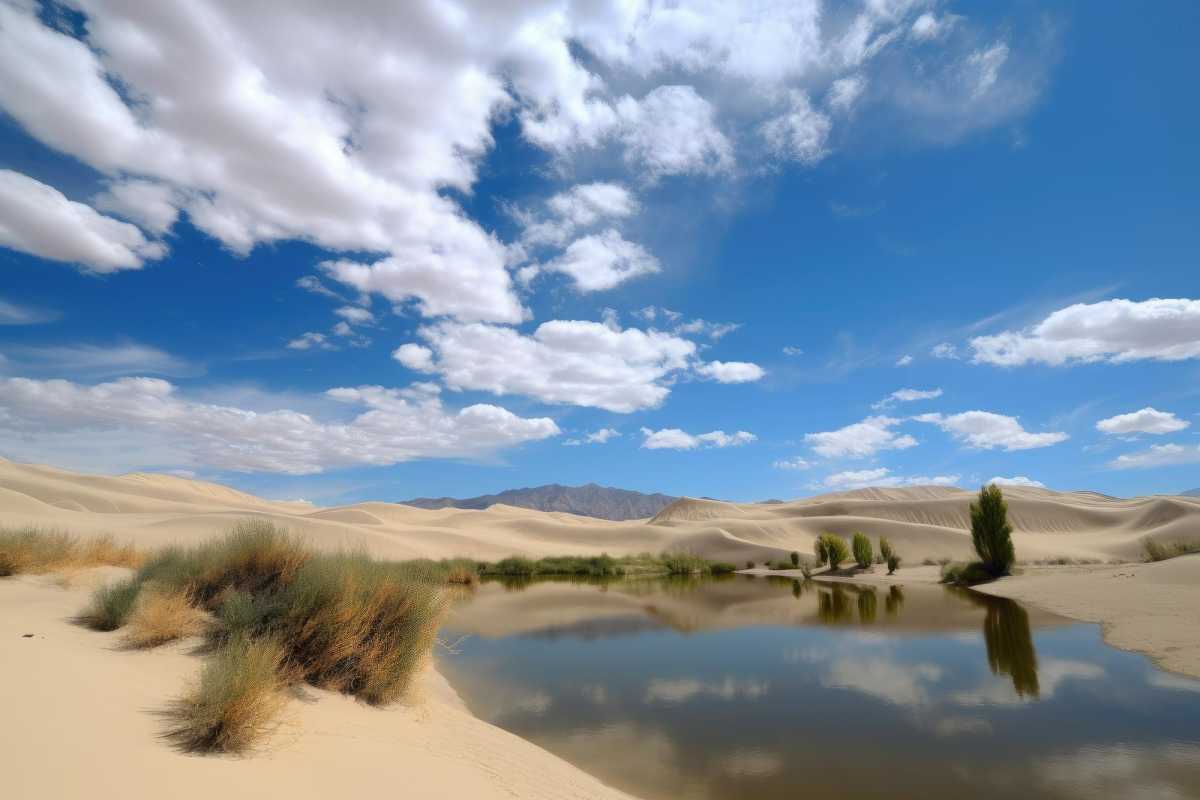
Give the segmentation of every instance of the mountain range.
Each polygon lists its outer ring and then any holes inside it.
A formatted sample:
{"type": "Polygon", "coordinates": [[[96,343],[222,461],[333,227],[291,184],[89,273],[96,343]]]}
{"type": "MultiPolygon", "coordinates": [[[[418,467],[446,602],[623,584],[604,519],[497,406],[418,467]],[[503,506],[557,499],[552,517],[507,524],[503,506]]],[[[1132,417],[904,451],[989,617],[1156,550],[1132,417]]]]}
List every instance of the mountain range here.
{"type": "Polygon", "coordinates": [[[417,498],[399,501],[403,504],[425,509],[454,508],[483,510],[497,503],[548,512],[565,512],[589,517],[619,521],[652,517],[678,498],[658,493],[649,494],[590,483],[582,486],[568,486],[553,484],[508,490],[495,494],[466,498],[417,498]]]}

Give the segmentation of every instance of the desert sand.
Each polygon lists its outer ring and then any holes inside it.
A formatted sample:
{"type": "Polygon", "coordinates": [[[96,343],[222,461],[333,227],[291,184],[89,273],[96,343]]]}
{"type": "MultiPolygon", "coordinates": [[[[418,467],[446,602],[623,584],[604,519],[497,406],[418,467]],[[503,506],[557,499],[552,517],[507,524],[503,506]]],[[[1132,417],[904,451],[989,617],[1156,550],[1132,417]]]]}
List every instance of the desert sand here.
{"type": "MultiPolygon", "coordinates": [[[[201,660],[186,643],[149,652],[121,651],[115,634],[98,634],[69,624],[103,569],[65,587],[51,575],[0,579],[0,674],[9,688],[0,740],[10,764],[7,788],[22,797],[113,796],[133,792],[156,796],[346,796],[385,789],[419,797],[471,796],[604,798],[623,796],[545,751],[472,717],[436,670],[427,669],[413,703],[380,711],[342,697],[307,688],[302,702],[291,702],[280,730],[250,759],[183,756],[164,743],[155,709],[162,709],[198,671],[201,660]],[[63,768],[87,762],[88,770],[63,768]]],[[[161,475],[95,476],[0,460],[0,526],[34,525],[84,536],[107,534],[147,549],[208,539],[248,516],[271,519],[320,549],[362,549],[382,558],[624,553],[678,549],[737,563],[783,559],[794,549],[808,554],[819,532],[885,534],[910,566],[929,558],[969,558],[968,507],[973,493],[941,487],[862,490],[779,504],[739,504],[684,498],[649,520],[614,522],[500,506],[483,511],[423,510],[378,501],[324,509],[300,502],[272,502],[214,484],[161,475]]],[[[1179,497],[1113,498],[1095,494],[1006,488],[1019,559],[1105,562],[1104,566],[1036,567],[986,588],[1061,615],[1101,623],[1113,645],[1146,652],[1169,669],[1200,677],[1200,555],[1138,565],[1144,539],[1200,541],[1200,499],[1179,497]]],[[[672,625],[698,628],[735,622],[741,600],[733,587],[717,608],[663,607],[672,625]]],[[[565,621],[588,611],[566,605],[524,610],[518,593],[511,616],[518,629],[527,615],[553,614],[565,621]]],[[[933,581],[937,568],[919,567],[873,581],[933,581]]]]}

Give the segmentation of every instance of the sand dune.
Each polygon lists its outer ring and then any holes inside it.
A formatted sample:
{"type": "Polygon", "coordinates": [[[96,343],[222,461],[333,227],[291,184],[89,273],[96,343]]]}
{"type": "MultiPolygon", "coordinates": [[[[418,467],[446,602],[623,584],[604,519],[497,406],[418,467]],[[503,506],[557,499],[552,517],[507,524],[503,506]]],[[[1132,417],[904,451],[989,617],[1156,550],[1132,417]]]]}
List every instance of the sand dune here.
{"type": "MultiPolygon", "coordinates": [[[[743,504],[683,497],[649,520],[619,522],[499,505],[480,511],[450,508],[427,510],[380,501],[320,509],[304,503],[269,501],[216,484],[170,476],[139,473],[116,477],[78,474],[52,468],[0,461],[0,525],[34,524],[83,534],[110,533],[146,548],[207,538],[246,516],[266,517],[288,528],[316,547],[365,549],[380,556],[394,558],[463,556],[492,559],[509,555],[592,554],[603,551],[616,554],[679,549],[737,563],[785,558],[790,551],[810,552],[814,537],[826,531],[847,535],[858,529],[873,537],[887,535],[909,564],[928,558],[967,558],[970,554],[968,505],[974,493],[947,487],[868,489],[825,495],[789,503],[743,504]]],[[[1162,496],[1122,499],[1086,492],[1061,493],[1043,489],[1016,487],[1006,489],[1020,559],[1134,560],[1140,555],[1144,536],[1165,541],[1200,541],[1200,499],[1162,496]]]]}

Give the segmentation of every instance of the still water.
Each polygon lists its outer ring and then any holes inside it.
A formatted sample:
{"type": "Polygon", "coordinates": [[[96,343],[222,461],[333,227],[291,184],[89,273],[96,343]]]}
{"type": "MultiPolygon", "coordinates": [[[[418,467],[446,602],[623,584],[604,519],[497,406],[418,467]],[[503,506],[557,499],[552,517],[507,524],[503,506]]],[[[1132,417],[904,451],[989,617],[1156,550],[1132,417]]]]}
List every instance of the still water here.
{"type": "Polygon", "coordinates": [[[874,588],[731,575],[721,580],[625,580],[603,584],[548,580],[515,584],[487,583],[457,606],[442,635],[451,646],[438,663],[475,714],[565,758],[609,784],[643,798],[948,797],[1003,798],[1200,798],[1200,683],[1157,670],[1146,658],[1105,646],[1097,626],[1076,623],[996,598],[933,586],[874,588]]]}

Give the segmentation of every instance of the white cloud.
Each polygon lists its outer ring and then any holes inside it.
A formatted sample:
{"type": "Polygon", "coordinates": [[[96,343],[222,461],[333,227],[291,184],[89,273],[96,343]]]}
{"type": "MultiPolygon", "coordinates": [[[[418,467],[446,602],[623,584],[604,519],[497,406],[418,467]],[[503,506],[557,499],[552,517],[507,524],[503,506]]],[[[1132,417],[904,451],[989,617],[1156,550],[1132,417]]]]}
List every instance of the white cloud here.
{"type": "Polygon", "coordinates": [[[365,308],[353,306],[342,306],[335,310],[335,314],[341,317],[350,324],[369,324],[374,322],[375,318],[372,312],[365,308]]]}
{"type": "Polygon", "coordinates": [[[765,371],[757,365],[749,362],[732,362],[713,361],[700,364],[694,370],[699,374],[713,379],[720,383],[741,383],[758,381],[765,375],[765,371]]]}
{"type": "Polygon", "coordinates": [[[785,346],[781,349],[784,355],[792,357],[803,355],[804,351],[802,348],[794,346],[785,346]]]}
{"type": "Polygon", "coordinates": [[[1174,413],[1158,411],[1150,406],[1134,412],[1114,416],[1097,422],[1096,429],[1107,434],[1136,434],[1141,433],[1159,435],[1177,432],[1189,427],[1190,423],[1177,417],[1174,413]]]}
{"type": "Polygon", "coordinates": [[[174,225],[179,215],[180,199],[172,188],[167,185],[144,180],[128,179],[109,183],[105,191],[92,198],[95,208],[123,217],[156,234],[164,234],[174,225]]]}
{"type": "Polygon", "coordinates": [[[1109,467],[1115,469],[1136,469],[1178,465],[1185,464],[1200,463],[1200,445],[1183,445],[1172,443],[1153,445],[1145,450],[1121,455],[1109,462],[1109,467]]]}
{"type": "Polygon", "coordinates": [[[980,449],[991,449],[1002,448],[1009,451],[1032,449],[1050,446],[1069,439],[1068,434],[1061,432],[1031,433],[1022,428],[1017,418],[985,411],[974,410],[946,416],[939,413],[922,414],[912,419],[936,425],[970,447],[980,449]]]}
{"type": "Polygon", "coordinates": [[[947,342],[943,342],[934,346],[930,351],[932,356],[936,358],[949,360],[958,359],[959,355],[956,348],[953,344],[947,342]]]}
{"type": "Polygon", "coordinates": [[[306,332],[300,336],[287,342],[286,348],[296,350],[307,350],[314,349],[329,350],[336,349],[335,345],[330,341],[326,335],[318,332],[306,332]]]}
{"type": "Polygon", "coordinates": [[[173,385],[161,379],[131,378],[89,386],[62,380],[43,381],[13,378],[0,381],[0,430],[4,430],[5,456],[41,461],[39,453],[61,449],[65,443],[87,450],[90,441],[118,437],[120,458],[135,465],[150,463],[162,466],[303,474],[359,465],[384,465],[424,458],[477,458],[507,447],[554,436],[560,431],[549,418],[521,418],[496,405],[476,404],[453,412],[443,407],[436,387],[421,383],[402,390],[371,386],[331,389],[323,395],[327,403],[365,409],[348,421],[321,421],[308,414],[284,408],[263,412],[184,399],[173,385]]]}
{"type": "Polygon", "coordinates": [[[906,665],[887,658],[840,659],[831,664],[827,672],[820,679],[824,686],[853,690],[896,705],[909,706],[919,706],[929,702],[929,686],[941,680],[943,673],[941,667],[931,663],[921,663],[906,665]]]}
{"type": "Polygon", "coordinates": [[[873,416],[834,431],[811,433],[805,435],[805,440],[817,454],[830,458],[842,457],[855,458],[869,457],[883,450],[906,449],[917,445],[918,441],[909,435],[899,435],[890,429],[902,422],[898,419],[884,416],[873,416]]]}
{"type": "Polygon", "coordinates": [[[897,360],[895,365],[899,367],[904,366],[910,365],[914,360],[911,355],[906,354],[902,356],[897,360]]]}
{"type": "Polygon", "coordinates": [[[393,358],[409,369],[424,372],[430,372],[434,370],[433,359],[433,352],[429,348],[413,343],[405,343],[392,352],[393,358]]]}
{"type": "Polygon", "coordinates": [[[920,390],[908,388],[904,388],[893,392],[886,398],[871,405],[873,409],[882,409],[887,408],[900,402],[909,402],[936,398],[942,396],[943,392],[942,388],[937,388],[930,390],[920,390]]]}
{"type": "Polygon", "coordinates": [[[161,243],[149,241],[137,227],[99,213],[88,205],[70,200],[54,188],[12,170],[0,170],[0,245],[47,259],[77,264],[92,272],[104,273],[141,268],[145,261],[163,257],[167,250],[161,243]]]}
{"type": "Polygon", "coordinates": [[[18,326],[39,324],[56,321],[61,318],[61,313],[57,311],[21,305],[0,299],[0,326],[18,326]]]}
{"type": "Polygon", "coordinates": [[[927,12],[920,15],[913,23],[910,29],[910,36],[919,41],[926,41],[938,39],[947,34],[958,18],[953,15],[946,14],[939,18],[933,13],[927,12]]]}
{"type": "Polygon", "coordinates": [[[740,431],[730,434],[717,430],[697,435],[693,435],[676,428],[663,429],[656,431],[646,428],[641,428],[644,439],[641,447],[648,449],[662,449],[691,450],[701,448],[723,448],[744,445],[756,441],[757,437],[753,434],[745,431],[740,431]]]}
{"type": "Polygon", "coordinates": [[[773,467],[777,469],[790,470],[805,470],[810,469],[813,465],[808,461],[801,457],[797,456],[792,458],[778,460],[773,463],[773,467]]]}
{"type": "MultiPolygon", "coordinates": [[[[790,95],[787,110],[782,114],[764,123],[761,129],[762,135],[773,152],[781,158],[791,159],[809,165],[819,162],[828,154],[826,143],[832,126],[828,117],[813,108],[806,94],[800,91],[792,91],[790,95]]],[[[856,96],[844,89],[842,93],[850,103],[856,96]]]]}
{"type": "Polygon", "coordinates": [[[158,348],[134,342],[122,342],[110,345],[76,344],[32,346],[13,346],[6,349],[20,372],[27,374],[97,378],[107,378],[130,375],[194,376],[203,370],[182,358],[170,354],[158,348]]]}
{"type": "Polygon", "coordinates": [[[658,260],[641,246],[627,240],[615,229],[609,229],[597,234],[586,235],[572,242],[560,256],[542,265],[540,270],[563,273],[571,277],[579,291],[588,292],[611,289],[626,281],[639,276],[657,272],[661,269],[658,260]]]}
{"type": "Polygon", "coordinates": [[[590,444],[602,444],[606,443],[612,439],[621,436],[620,432],[611,428],[602,428],[587,434],[580,438],[569,439],[564,441],[563,444],[569,446],[574,446],[590,444]]]}
{"type": "Polygon", "coordinates": [[[320,279],[315,276],[310,275],[308,276],[303,276],[296,281],[296,286],[312,293],[336,300],[340,302],[345,302],[345,299],[339,294],[331,290],[322,283],[320,279]]]}
{"type": "Polygon", "coordinates": [[[547,215],[519,210],[514,213],[522,225],[521,242],[528,247],[565,245],[576,231],[594,226],[602,222],[610,222],[630,217],[640,209],[635,197],[621,185],[608,182],[594,182],[578,185],[552,196],[546,203],[547,215]]]}
{"type": "Polygon", "coordinates": [[[836,80],[832,83],[827,101],[830,107],[836,111],[845,112],[852,108],[865,91],[867,81],[862,76],[851,76],[836,80]]]}
{"type": "Polygon", "coordinates": [[[445,322],[421,328],[419,332],[436,358],[418,367],[414,349],[399,348],[394,356],[408,366],[440,375],[449,388],[531,396],[545,402],[597,407],[622,413],[659,406],[669,394],[672,377],[691,368],[697,349],[693,342],[661,332],[632,329],[619,330],[597,322],[556,320],[539,325],[530,336],[502,326],[445,322]]]}
{"type": "Polygon", "coordinates": [[[903,476],[893,475],[889,469],[881,467],[872,469],[844,471],[827,475],[815,488],[846,490],[874,487],[927,486],[956,486],[960,479],[960,475],[914,476],[903,476]]]}
{"type": "Polygon", "coordinates": [[[714,107],[690,86],[675,85],[657,87],[638,102],[626,95],[615,105],[621,128],[620,136],[625,148],[625,157],[630,164],[645,170],[648,178],[653,179],[667,175],[720,173],[731,169],[733,162],[733,146],[716,125],[714,107]]]}
{"type": "Polygon", "coordinates": [[[975,362],[1007,366],[1041,363],[1056,366],[1078,362],[1098,362],[1120,363],[1146,359],[1174,361],[1200,357],[1200,300],[1180,299],[1153,299],[1137,302],[1120,298],[1089,304],[1076,304],[1056,311],[1031,328],[1023,331],[1006,331],[996,335],[971,339],[975,362]]]}
{"type": "Polygon", "coordinates": [[[1006,477],[998,476],[990,479],[986,484],[995,484],[1001,486],[1012,486],[1038,488],[1045,488],[1045,484],[1041,482],[1025,476],[1020,476],[1006,477]]]}

